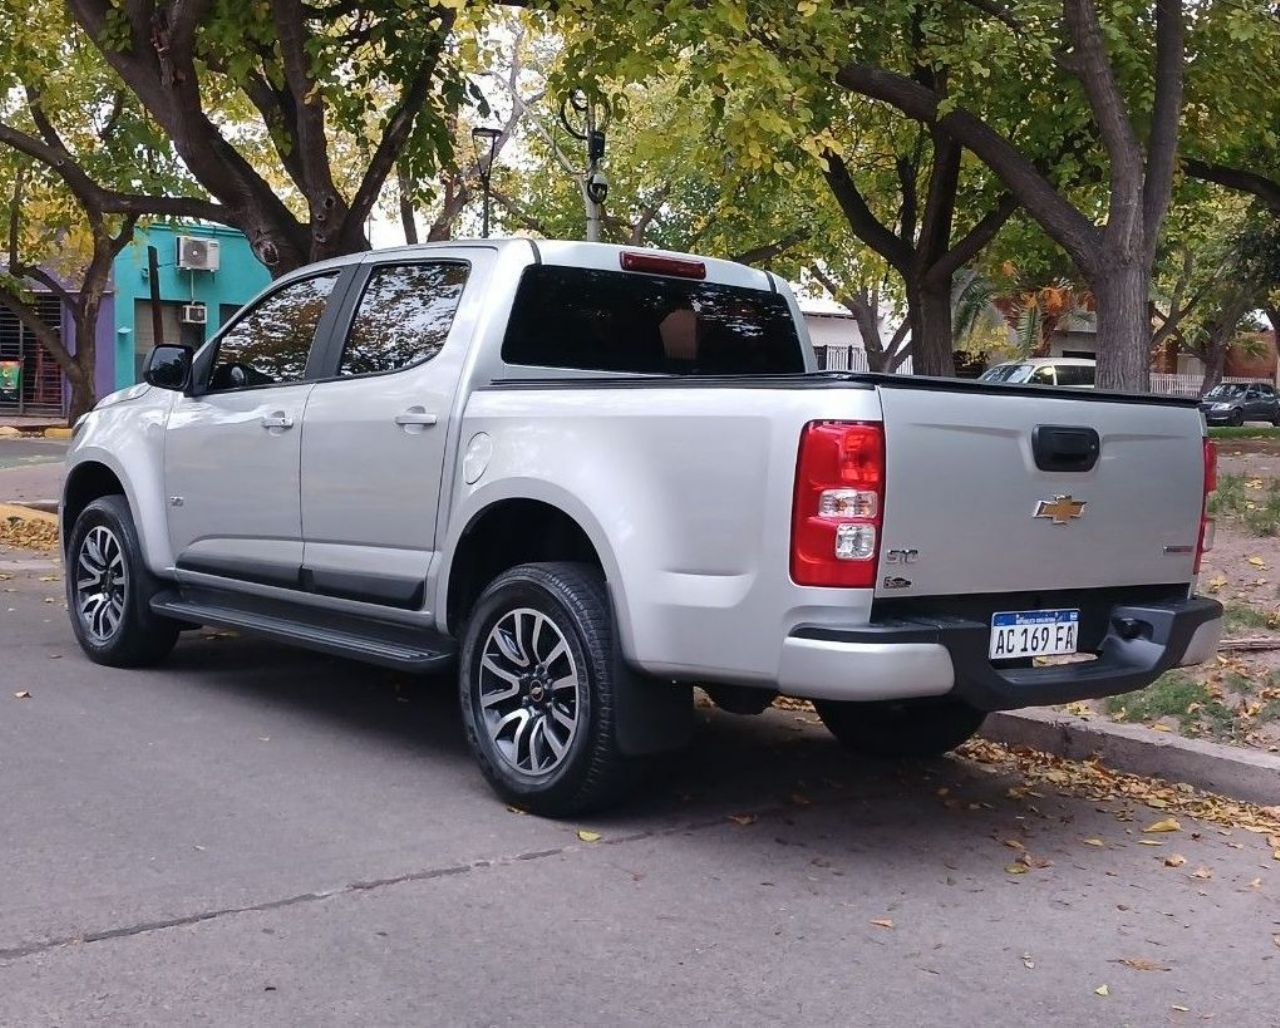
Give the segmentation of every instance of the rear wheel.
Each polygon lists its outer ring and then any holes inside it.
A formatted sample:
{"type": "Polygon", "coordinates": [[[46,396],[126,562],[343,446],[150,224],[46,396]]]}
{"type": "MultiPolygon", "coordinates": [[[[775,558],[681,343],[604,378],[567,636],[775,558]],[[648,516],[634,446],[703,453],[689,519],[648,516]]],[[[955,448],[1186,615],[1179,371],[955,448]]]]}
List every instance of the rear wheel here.
{"type": "Polygon", "coordinates": [[[96,663],[119,667],[147,666],[164,658],[172,649],[182,628],[177,622],[153,614],[149,602],[162,585],[147,569],[128,504],[122,496],[110,495],[95,500],[83,510],[72,529],[65,570],[67,598],[73,629],[82,650],[96,663]]]}
{"type": "Polygon", "coordinates": [[[576,563],[523,564],[497,577],[481,595],[464,631],[459,694],[468,744],[489,784],[506,801],[541,816],[566,817],[606,806],[619,798],[635,779],[640,762],[623,754],[618,747],[614,693],[615,674],[626,673],[615,658],[613,619],[603,578],[596,568],[576,563]]]}
{"type": "Polygon", "coordinates": [[[985,713],[957,700],[945,698],[929,698],[916,700],[875,702],[843,702],[815,701],[815,707],[824,724],[843,745],[859,753],[885,759],[933,757],[954,749],[976,733],[985,719],[985,713]]]}

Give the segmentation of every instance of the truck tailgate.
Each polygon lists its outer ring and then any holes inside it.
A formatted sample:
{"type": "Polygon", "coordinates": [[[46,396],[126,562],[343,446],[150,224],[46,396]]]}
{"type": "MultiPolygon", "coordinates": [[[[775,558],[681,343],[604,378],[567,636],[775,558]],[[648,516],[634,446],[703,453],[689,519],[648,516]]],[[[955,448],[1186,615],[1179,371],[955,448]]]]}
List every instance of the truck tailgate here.
{"type": "Polygon", "coordinates": [[[877,595],[888,598],[1180,583],[1192,580],[1203,492],[1202,421],[1193,407],[1046,392],[1044,396],[1001,392],[998,387],[976,391],[904,386],[880,388],[886,440],[886,492],[877,595]],[[1089,461],[1071,452],[1090,437],[1096,431],[1097,459],[1088,470],[1066,470],[1089,461]]]}

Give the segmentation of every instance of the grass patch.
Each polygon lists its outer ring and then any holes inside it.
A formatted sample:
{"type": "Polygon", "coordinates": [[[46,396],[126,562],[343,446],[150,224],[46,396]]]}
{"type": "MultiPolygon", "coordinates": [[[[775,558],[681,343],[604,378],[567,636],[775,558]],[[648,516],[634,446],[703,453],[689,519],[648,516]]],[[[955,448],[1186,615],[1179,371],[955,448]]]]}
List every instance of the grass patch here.
{"type": "Polygon", "coordinates": [[[1209,499],[1209,511],[1212,516],[1233,519],[1242,522],[1250,533],[1256,536],[1265,537],[1280,535],[1280,479],[1267,480],[1239,474],[1224,474],[1219,476],[1217,490],[1209,499]]]}
{"type": "Polygon", "coordinates": [[[1245,603],[1229,602],[1224,605],[1224,622],[1226,633],[1230,635],[1249,630],[1265,630],[1277,627],[1277,615],[1245,603]]]}
{"type": "Polygon", "coordinates": [[[1204,732],[1221,737],[1234,736],[1235,721],[1231,710],[1211,694],[1205,685],[1183,672],[1175,671],[1167,673],[1143,690],[1125,695],[1109,697],[1105,702],[1105,712],[1121,721],[1151,723],[1165,717],[1175,718],[1183,731],[1192,734],[1204,732]]]}
{"type": "Polygon", "coordinates": [[[1210,427],[1208,431],[1211,438],[1224,439],[1275,439],[1280,440],[1280,428],[1273,427],[1251,426],[1245,426],[1236,427],[1227,426],[1221,427],[1210,427]]]}

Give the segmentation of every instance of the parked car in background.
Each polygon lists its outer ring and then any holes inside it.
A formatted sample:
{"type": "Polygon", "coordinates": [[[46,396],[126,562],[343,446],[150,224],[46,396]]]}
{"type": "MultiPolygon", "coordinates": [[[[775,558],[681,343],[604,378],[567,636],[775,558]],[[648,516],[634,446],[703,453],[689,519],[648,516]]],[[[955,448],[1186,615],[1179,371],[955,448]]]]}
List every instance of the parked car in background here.
{"type": "Polygon", "coordinates": [[[1208,423],[1241,426],[1247,421],[1263,421],[1280,426],[1280,397],[1271,383],[1263,382],[1222,383],[1208,391],[1201,399],[1200,408],[1208,423]]]}
{"type": "Polygon", "coordinates": [[[1087,358],[1059,358],[1037,358],[998,364],[990,368],[980,376],[979,381],[1014,384],[1046,385],[1073,388],[1094,388],[1096,362],[1087,358]]]}

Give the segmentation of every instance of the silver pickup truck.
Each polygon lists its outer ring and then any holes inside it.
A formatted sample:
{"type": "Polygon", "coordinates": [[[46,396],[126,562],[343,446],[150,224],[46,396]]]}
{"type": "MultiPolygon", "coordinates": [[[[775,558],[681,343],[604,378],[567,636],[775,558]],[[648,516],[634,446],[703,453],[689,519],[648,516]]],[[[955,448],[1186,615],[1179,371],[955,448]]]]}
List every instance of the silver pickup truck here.
{"type": "Polygon", "coordinates": [[[1214,484],[1214,455],[1194,401],[919,378],[816,372],[803,321],[787,285],[772,274],[718,260],[592,244],[511,239],[393,249],[317,264],[279,280],[197,351],[161,345],[150,354],[143,384],[109,396],[76,425],[62,507],[71,625],[89,659],[122,667],[161,660],[185,628],[222,626],[409,672],[457,670],[465,732],[484,775],[505,800],[546,815],[567,815],[612,802],[656,756],[688,740],[694,683],[730,712],[759,713],[779,694],[809,698],[839,741],[882,757],[939,754],[971,736],[988,711],[1122,693],[1215,652],[1221,606],[1193,594],[1200,558],[1212,539],[1205,501],[1214,484]]]}

